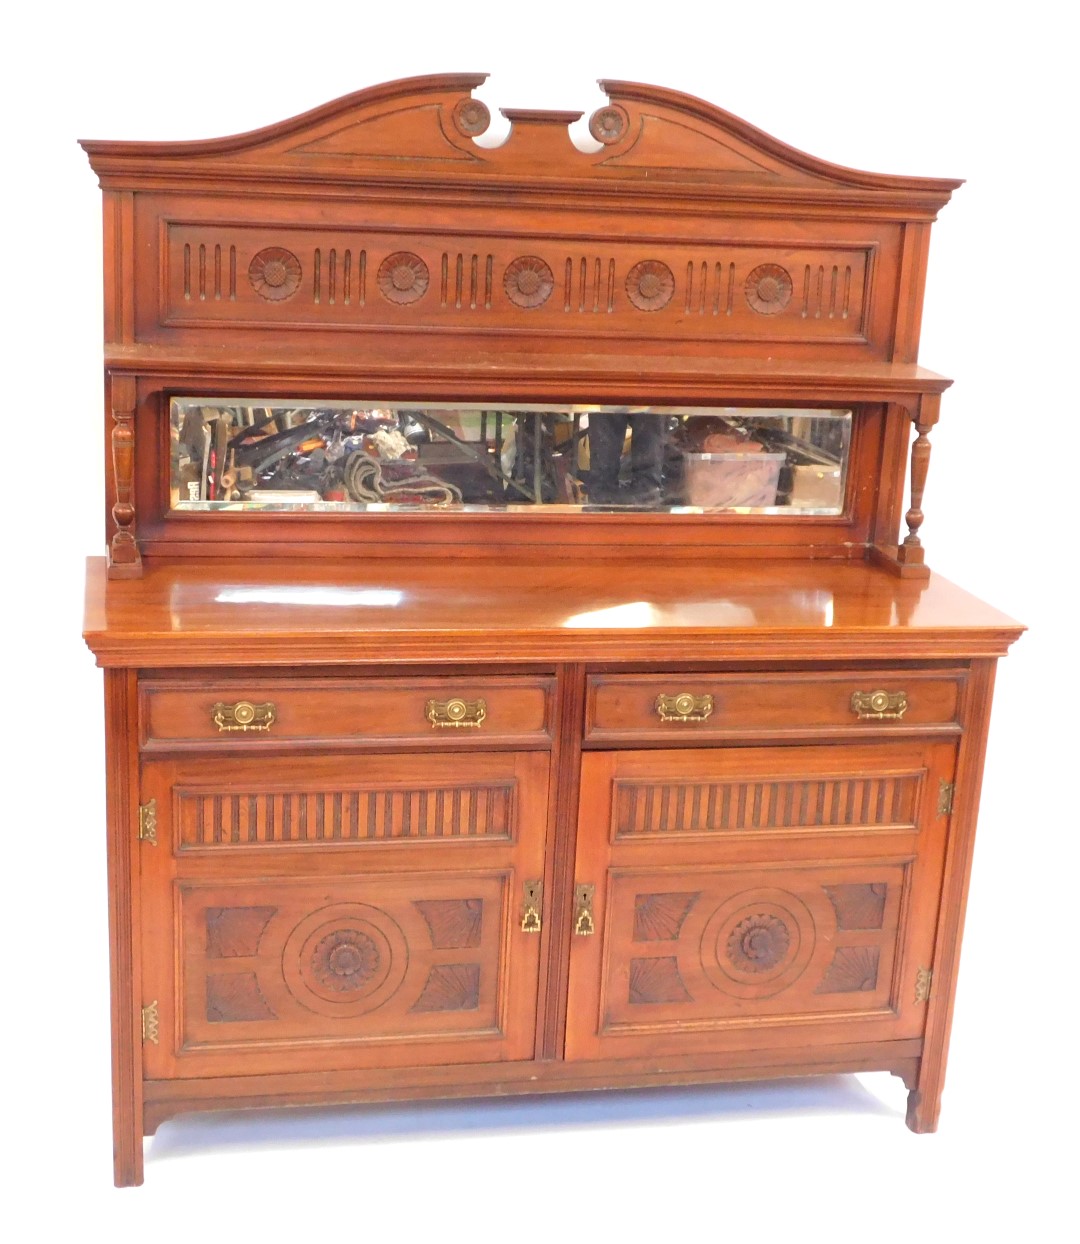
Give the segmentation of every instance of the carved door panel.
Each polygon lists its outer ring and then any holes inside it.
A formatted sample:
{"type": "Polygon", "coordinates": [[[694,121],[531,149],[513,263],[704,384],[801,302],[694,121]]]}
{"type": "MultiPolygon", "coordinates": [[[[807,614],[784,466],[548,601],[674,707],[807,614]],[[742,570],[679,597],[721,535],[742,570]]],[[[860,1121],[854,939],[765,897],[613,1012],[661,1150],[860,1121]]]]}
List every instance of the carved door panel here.
{"type": "Polygon", "coordinates": [[[540,937],[522,928],[524,884],[543,878],[548,772],[547,753],[157,760],[143,766],[143,798],[157,801],[157,845],[144,844],[141,901],[144,996],[158,1006],[158,1041],[145,1046],[145,1069],[150,1078],[458,1063],[529,1058],[533,1055],[540,937]]]}
{"type": "Polygon", "coordinates": [[[941,781],[952,781],[955,744],[912,742],[874,745],[589,753],[585,755],[578,831],[576,931],[572,938],[567,1045],[568,1058],[634,1057],[921,1036],[925,1008],[917,998],[920,968],[930,967],[948,815],[939,812],[941,781]]]}

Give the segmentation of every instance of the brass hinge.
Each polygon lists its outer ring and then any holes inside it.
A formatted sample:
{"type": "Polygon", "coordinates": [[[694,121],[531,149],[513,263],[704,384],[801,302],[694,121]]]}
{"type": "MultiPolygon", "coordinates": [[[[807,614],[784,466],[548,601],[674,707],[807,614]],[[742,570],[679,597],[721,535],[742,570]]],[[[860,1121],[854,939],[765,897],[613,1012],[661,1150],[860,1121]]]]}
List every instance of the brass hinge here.
{"type": "Polygon", "coordinates": [[[932,985],[932,969],[921,967],[917,970],[914,997],[916,1003],[926,1003],[930,997],[932,985]]]}
{"type": "Polygon", "coordinates": [[[955,790],[955,784],[942,779],[939,785],[939,797],[937,810],[939,815],[951,815],[953,810],[953,805],[955,790]]]}
{"type": "Polygon", "coordinates": [[[141,1009],[141,1020],[142,1040],[157,1045],[159,1041],[159,1025],[158,1002],[155,1000],[141,1009]]]}
{"type": "Polygon", "coordinates": [[[156,799],[151,799],[146,803],[139,806],[139,831],[138,836],[141,841],[145,841],[155,846],[157,845],[157,818],[156,799]]]}

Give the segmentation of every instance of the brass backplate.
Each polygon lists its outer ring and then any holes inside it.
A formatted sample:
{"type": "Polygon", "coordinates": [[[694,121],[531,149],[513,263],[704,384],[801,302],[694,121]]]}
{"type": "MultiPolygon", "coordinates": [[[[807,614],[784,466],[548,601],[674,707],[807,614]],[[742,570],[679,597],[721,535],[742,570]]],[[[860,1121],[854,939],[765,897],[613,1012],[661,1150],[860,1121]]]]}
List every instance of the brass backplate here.
{"type": "Polygon", "coordinates": [[[276,719],[276,705],[271,702],[257,704],[247,701],[240,701],[233,704],[218,702],[211,707],[211,720],[220,733],[231,732],[268,732],[276,719]]]}
{"type": "Polygon", "coordinates": [[[852,712],[861,720],[897,720],[902,719],[909,706],[906,691],[890,692],[881,689],[873,691],[857,691],[852,694],[850,705],[852,712]]]}
{"type": "Polygon", "coordinates": [[[482,699],[470,702],[459,698],[454,698],[446,701],[428,700],[426,704],[425,715],[434,728],[479,728],[483,723],[487,714],[486,702],[482,699]]]}
{"type": "Polygon", "coordinates": [[[686,691],[675,695],[665,694],[658,695],[654,703],[655,710],[661,721],[665,723],[677,722],[688,723],[705,721],[712,713],[714,708],[714,700],[712,694],[695,695],[686,691]]]}

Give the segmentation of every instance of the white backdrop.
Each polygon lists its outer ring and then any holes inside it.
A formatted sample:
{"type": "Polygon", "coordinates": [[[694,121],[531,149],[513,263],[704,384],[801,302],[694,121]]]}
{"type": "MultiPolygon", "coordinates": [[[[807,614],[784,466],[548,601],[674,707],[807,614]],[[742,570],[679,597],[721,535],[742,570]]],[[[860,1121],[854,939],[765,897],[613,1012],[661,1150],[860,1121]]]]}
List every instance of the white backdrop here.
{"type": "Polygon", "coordinates": [[[999,1224],[1004,1238],[1042,1238],[1065,1220],[1065,1151],[1077,1104],[1070,1060],[1076,1051],[1070,894],[1079,817],[1067,777],[1076,749],[1076,679],[1064,603],[1072,597],[1076,313],[1065,190],[1073,178],[1075,113],[1064,34],[1041,1],[1010,10],[948,3],[689,4],[385,5],[187,3],[179,7],[111,2],[7,23],[3,290],[5,322],[4,514],[7,543],[3,922],[8,1172],[15,1174],[5,1213],[34,1215],[11,1239],[65,1240],[96,1220],[118,1241],[232,1234],[286,1240],[305,1222],[356,1238],[524,1240],[554,1229],[576,1239],[719,1236],[795,1226],[812,1240],[860,1231],[883,1241],[914,1231],[928,1240],[999,1224]],[[935,436],[923,534],[932,566],[1031,626],[1000,672],[942,1131],[917,1139],[902,1127],[903,1088],[889,1077],[535,1102],[372,1109],[167,1125],[152,1146],[142,1193],[110,1190],[107,987],[100,678],[79,638],[83,557],[102,551],[100,209],[97,185],[75,138],[188,139],[237,132],[282,119],[363,86],[416,73],[491,70],[480,96],[491,106],[595,109],[602,75],[675,87],[715,102],[797,147],[837,163],[879,171],[968,178],[934,230],[921,360],[956,378],[935,436]]]}

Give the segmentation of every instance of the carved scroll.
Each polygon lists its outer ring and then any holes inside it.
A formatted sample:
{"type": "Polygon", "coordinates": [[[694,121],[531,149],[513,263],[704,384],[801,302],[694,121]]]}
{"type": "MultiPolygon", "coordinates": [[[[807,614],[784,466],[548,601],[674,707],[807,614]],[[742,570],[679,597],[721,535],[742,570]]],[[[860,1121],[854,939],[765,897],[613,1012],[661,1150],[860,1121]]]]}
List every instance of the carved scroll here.
{"type": "Polygon", "coordinates": [[[134,418],[136,402],[136,386],[133,378],[112,375],[110,379],[110,406],[113,424],[111,434],[114,498],[111,513],[115,526],[109,549],[108,574],[110,578],[134,578],[142,575],[142,561],[136,538],[136,513],[134,503],[134,418]]]}

